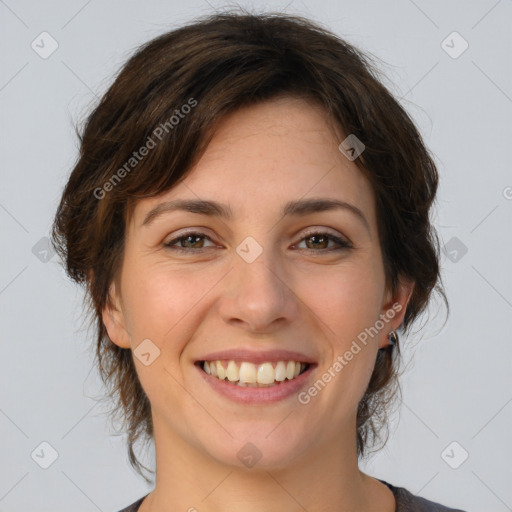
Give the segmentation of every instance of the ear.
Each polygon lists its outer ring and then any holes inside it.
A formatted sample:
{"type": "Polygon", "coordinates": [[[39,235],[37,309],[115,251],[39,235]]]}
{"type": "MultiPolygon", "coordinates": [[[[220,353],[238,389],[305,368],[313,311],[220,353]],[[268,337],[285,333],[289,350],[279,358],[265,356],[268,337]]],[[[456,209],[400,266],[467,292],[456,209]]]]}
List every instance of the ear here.
{"type": "Polygon", "coordinates": [[[388,345],[389,341],[388,337],[390,332],[399,328],[403,321],[410,298],[414,289],[414,282],[406,279],[400,279],[398,287],[394,296],[388,288],[385,300],[381,312],[381,317],[385,322],[385,326],[381,331],[379,337],[379,348],[384,348],[388,345]]]}
{"type": "Polygon", "coordinates": [[[120,299],[117,293],[115,283],[112,283],[109,289],[109,294],[107,298],[106,304],[102,312],[102,318],[110,340],[121,348],[131,348],[130,337],[127,331],[125,319],[120,299]]]}

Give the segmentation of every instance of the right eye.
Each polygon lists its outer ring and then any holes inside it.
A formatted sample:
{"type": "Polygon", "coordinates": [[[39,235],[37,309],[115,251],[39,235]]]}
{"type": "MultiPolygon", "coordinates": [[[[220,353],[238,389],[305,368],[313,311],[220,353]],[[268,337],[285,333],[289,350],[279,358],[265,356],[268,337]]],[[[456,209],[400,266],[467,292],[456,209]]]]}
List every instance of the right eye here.
{"type": "Polygon", "coordinates": [[[215,246],[212,241],[210,237],[203,233],[194,231],[192,231],[181,235],[181,236],[175,238],[164,244],[166,248],[183,252],[200,252],[209,247],[198,247],[197,244],[202,244],[201,239],[209,240],[215,246]],[[181,243],[181,246],[176,245],[181,243]]]}

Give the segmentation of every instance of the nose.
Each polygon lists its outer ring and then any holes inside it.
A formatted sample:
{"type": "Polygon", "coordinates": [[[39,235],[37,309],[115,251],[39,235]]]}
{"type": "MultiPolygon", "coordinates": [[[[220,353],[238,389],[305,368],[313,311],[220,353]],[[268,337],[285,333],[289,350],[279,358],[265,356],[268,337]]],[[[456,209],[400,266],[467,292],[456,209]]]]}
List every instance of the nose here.
{"type": "Polygon", "coordinates": [[[224,322],[251,332],[263,334],[272,332],[286,325],[298,317],[300,310],[298,299],[292,288],[291,277],[282,267],[270,251],[263,250],[259,257],[250,263],[237,255],[234,258],[234,267],[229,273],[224,281],[218,310],[224,322]]]}

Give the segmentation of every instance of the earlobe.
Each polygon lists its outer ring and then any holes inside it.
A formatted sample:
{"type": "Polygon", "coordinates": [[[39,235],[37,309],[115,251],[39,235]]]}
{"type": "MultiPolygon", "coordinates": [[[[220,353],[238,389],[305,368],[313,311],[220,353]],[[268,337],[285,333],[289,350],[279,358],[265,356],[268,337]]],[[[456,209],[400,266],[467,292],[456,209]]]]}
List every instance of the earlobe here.
{"type": "Polygon", "coordinates": [[[110,339],[114,343],[122,348],[131,348],[130,338],[126,329],[124,314],[118,297],[116,292],[116,288],[113,282],[109,290],[109,295],[107,298],[106,304],[102,312],[102,319],[110,339]]]}
{"type": "Polygon", "coordinates": [[[389,320],[384,328],[379,340],[379,348],[385,348],[389,342],[388,334],[399,328],[403,321],[407,308],[407,306],[414,290],[414,282],[409,280],[401,279],[396,293],[392,296],[389,293],[389,298],[385,303],[382,312],[382,314],[389,320]]]}

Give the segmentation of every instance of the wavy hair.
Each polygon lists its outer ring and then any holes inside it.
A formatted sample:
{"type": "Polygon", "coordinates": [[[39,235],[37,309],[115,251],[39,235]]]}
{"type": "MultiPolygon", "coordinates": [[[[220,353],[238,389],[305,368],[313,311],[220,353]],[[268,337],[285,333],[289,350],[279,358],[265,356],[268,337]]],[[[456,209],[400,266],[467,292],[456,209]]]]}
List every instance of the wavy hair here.
{"type": "MultiPolygon", "coordinates": [[[[440,277],[438,238],[428,216],[439,184],[436,166],[412,119],[382,83],[371,58],[327,29],[302,17],[276,13],[252,14],[245,12],[212,14],[159,36],[139,47],[128,60],[79,131],[80,146],[79,157],[64,188],[52,228],[52,242],[71,278],[86,287],[88,308],[95,326],[97,366],[112,404],[112,416],[121,415],[127,435],[130,465],[147,480],[132,447],[138,439],[151,440],[153,433],[151,406],[138,378],[131,350],[119,347],[110,340],[102,320],[102,310],[110,303],[109,288],[122,266],[126,223],[138,199],[154,196],[172,188],[201,157],[222,117],[238,109],[280,96],[294,96],[317,102],[345,134],[353,134],[365,144],[365,152],[354,161],[370,182],[376,198],[377,220],[387,284],[393,292],[402,278],[415,282],[400,331],[406,334],[414,320],[425,310],[435,289],[447,303],[440,277]],[[134,153],[158,133],[160,139],[142,160],[130,161],[134,153]]],[[[399,388],[397,379],[400,354],[399,346],[379,350],[371,379],[357,410],[357,451],[362,456],[381,439],[390,405],[399,388]]]]}

